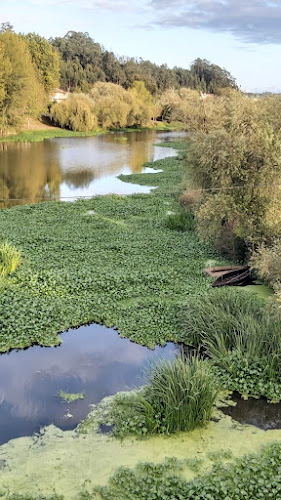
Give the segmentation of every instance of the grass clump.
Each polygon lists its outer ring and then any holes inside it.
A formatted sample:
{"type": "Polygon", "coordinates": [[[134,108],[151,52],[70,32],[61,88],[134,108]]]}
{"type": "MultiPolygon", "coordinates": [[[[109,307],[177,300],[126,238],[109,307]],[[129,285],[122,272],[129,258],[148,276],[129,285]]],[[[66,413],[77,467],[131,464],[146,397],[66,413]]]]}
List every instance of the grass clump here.
{"type": "Polygon", "coordinates": [[[4,278],[9,275],[15,272],[21,261],[21,252],[12,245],[7,241],[0,244],[0,278],[4,278]]]}
{"type": "Polygon", "coordinates": [[[58,394],[59,397],[65,401],[69,403],[79,400],[84,399],[85,395],[84,393],[68,393],[62,390],[60,390],[58,394]]]}
{"type": "Polygon", "coordinates": [[[179,339],[188,345],[203,350],[213,361],[215,373],[221,382],[224,388],[237,391],[245,397],[249,395],[258,396],[264,396],[273,401],[279,401],[281,397],[281,369],[280,362],[281,350],[280,327],[280,315],[276,309],[266,307],[263,301],[240,290],[222,289],[211,291],[186,303],[180,314],[180,323],[182,332],[179,339]]]}
{"type": "Polygon", "coordinates": [[[237,459],[232,463],[225,464],[219,463],[213,466],[210,472],[204,473],[187,483],[182,474],[183,465],[179,462],[170,460],[158,465],[146,463],[139,464],[134,470],[126,468],[120,468],[105,487],[96,488],[95,492],[86,495],[84,500],[98,498],[105,500],[162,500],[166,499],[185,500],[203,499],[220,500],[226,499],[249,500],[259,499],[264,500],[273,499],[278,500],[281,496],[281,476],[280,472],[281,450],[281,443],[274,443],[263,448],[258,455],[253,454],[237,459]]]}
{"type": "Polygon", "coordinates": [[[172,230],[181,231],[191,231],[195,229],[195,222],[194,217],[191,210],[188,208],[181,208],[181,209],[178,213],[170,214],[167,217],[165,221],[166,227],[172,230]]]}
{"type": "Polygon", "coordinates": [[[115,423],[115,434],[121,436],[132,433],[143,435],[149,433],[164,433],[168,434],[178,431],[189,431],[197,427],[202,426],[210,419],[217,394],[217,389],[209,365],[203,361],[195,357],[188,359],[186,362],[179,356],[175,361],[169,361],[165,360],[151,369],[147,375],[148,384],[139,391],[128,395],[117,395],[113,404],[111,417],[115,423]]]}

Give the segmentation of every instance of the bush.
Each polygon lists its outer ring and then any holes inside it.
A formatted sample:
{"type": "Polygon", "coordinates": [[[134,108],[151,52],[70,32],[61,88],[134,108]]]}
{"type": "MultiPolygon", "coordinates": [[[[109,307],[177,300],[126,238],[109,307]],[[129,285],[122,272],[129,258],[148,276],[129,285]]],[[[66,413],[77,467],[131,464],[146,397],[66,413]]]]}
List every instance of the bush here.
{"type": "Polygon", "coordinates": [[[93,100],[89,97],[83,94],[72,94],[64,101],[53,105],[50,111],[50,116],[55,123],[61,127],[70,129],[70,130],[83,132],[92,131],[97,128],[97,119],[93,100]]]}
{"type": "Polygon", "coordinates": [[[180,314],[179,322],[182,332],[178,339],[190,346],[202,349],[212,358],[214,364],[219,370],[220,378],[223,378],[224,386],[228,389],[234,389],[243,394],[263,395],[275,400],[281,398],[281,373],[280,360],[281,352],[280,329],[280,315],[273,306],[266,308],[264,302],[242,290],[220,289],[211,291],[207,294],[190,300],[183,308],[180,314]]]}
{"type": "Polygon", "coordinates": [[[273,286],[277,283],[281,281],[281,239],[276,239],[271,245],[267,247],[263,245],[257,250],[253,254],[251,260],[251,266],[258,271],[259,276],[273,286]]]}
{"type": "Polygon", "coordinates": [[[163,361],[152,369],[147,375],[148,383],[144,388],[133,394],[117,396],[113,405],[112,416],[116,423],[115,433],[120,436],[132,433],[142,434],[151,433],[170,433],[178,431],[188,431],[203,425],[210,419],[213,407],[217,394],[217,390],[209,364],[195,357],[185,361],[180,357],[173,361],[163,361]]]}
{"type": "Polygon", "coordinates": [[[21,259],[21,252],[9,243],[5,242],[0,245],[0,277],[3,278],[15,272],[15,271],[20,263],[21,259]]]}

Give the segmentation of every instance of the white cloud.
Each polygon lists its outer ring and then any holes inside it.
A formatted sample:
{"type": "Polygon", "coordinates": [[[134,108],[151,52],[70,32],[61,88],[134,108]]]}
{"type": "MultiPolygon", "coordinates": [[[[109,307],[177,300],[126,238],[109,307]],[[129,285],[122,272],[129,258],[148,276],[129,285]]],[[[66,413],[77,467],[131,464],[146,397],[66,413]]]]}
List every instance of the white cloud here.
{"type": "Polygon", "coordinates": [[[186,27],[196,29],[206,29],[218,32],[227,32],[232,34],[245,42],[256,43],[281,43],[281,1],[257,0],[246,1],[242,0],[196,0],[192,1],[180,0],[150,0],[150,5],[153,11],[157,11],[157,18],[153,24],[165,27],[186,27]]]}

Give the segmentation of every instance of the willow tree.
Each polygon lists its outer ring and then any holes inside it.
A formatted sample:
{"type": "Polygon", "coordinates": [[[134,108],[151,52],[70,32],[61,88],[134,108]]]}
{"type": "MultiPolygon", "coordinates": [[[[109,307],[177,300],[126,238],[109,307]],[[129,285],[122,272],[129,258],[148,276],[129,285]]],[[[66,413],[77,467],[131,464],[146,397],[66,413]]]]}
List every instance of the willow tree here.
{"type": "Polygon", "coordinates": [[[191,177],[193,186],[202,191],[201,203],[197,206],[196,213],[200,234],[206,238],[222,242],[224,237],[230,234],[251,246],[270,239],[281,233],[281,192],[279,180],[281,172],[281,146],[279,134],[275,132],[272,124],[265,120],[263,114],[262,103],[241,96],[233,101],[228,101],[227,112],[222,122],[220,130],[215,131],[208,135],[200,134],[193,138],[188,155],[189,173],[191,177]]]}
{"type": "Polygon", "coordinates": [[[83,94],[71,94],[66,100],[59,103],[54,104],[51,109],[50,114],[53,121],[58,125],[64,128],[67,128],[74,131],[79,131],[83,132],[92,131],[97,128],[97,120],[94,107],[94,102],[90,97],[83,94]]]}
{"type": "Polygon", "coordinates": [[[133,99],[129,92],[119,85],[107,82],[97,82],[91,90],[91,96],[95,104],[95,111],[97,115],[99,125],[103,128],[115,128],[126,127],[128,124],[128,118],[133,108],[133,99]]]}
{"type": "Polygon", "coordinates": [[[130,90],[131,95],[133,98],[134,105],[131,114],[130,121],[129,125],[135,125],[144,126],[150,123],[152,118],[154,114],[153,103],[152,97],[150,93],[147,89],[143,81],[135,81],[132,86],[130,90]]]}

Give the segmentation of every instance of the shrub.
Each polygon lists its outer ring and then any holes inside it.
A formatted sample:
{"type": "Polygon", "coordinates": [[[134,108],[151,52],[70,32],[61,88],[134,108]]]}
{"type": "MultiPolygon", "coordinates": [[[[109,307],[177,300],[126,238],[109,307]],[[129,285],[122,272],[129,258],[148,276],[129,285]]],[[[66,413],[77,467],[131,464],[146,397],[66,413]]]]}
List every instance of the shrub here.
{"type": "Polygon", "coordinates": [[[252,268],[257,270],[260,277],[265,280],[273,286],[277,283],[281,281],[281,239],[276,239],[271,245],[266,247],[265,245],[260,246],[253,254],[251,260],[251,264],[252,268]]]}
{"type": "Polygon", "coordinates": [[[179,356],[175,361],[163,361],[148,372],[148,385],[132,395],[120,395],[115,398],[113,409],[113,419],[116,423],[115,433],[120,436],[130,433],[144,434],[149,433],[170,433],[178,431],[187,431],[203,425],[210,419],[213,407],[217,394],[217,390],[209,364],[195,357],[188,359],[186,362],[179,356]]]}
{"type": "Polygon", "coordinates": [[[192,207],[197,203],[199,202],[201,195],[201,191],[199,190],[193,190],[189,189],[189,190],[184,191],[180,197],[180,202],[182,206],[187,206],[192,207]]]}
{"type": "Polygon", "coordinates": [[[5,242],[0,245],[0,277],[4,278],[10,274],[14,273],[18,266],[21,260],[21,252],[9,243],[5,242]]]}

